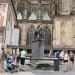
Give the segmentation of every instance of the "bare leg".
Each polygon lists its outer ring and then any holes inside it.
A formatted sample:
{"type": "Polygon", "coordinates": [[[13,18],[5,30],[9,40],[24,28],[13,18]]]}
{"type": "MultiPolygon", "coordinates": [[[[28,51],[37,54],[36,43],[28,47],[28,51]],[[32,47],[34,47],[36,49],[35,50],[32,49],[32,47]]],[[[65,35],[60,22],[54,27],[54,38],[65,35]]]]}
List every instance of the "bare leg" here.
{"type": "Polygon", "coordinates": [[[68,63],[66,61],[64,64],[64,71],[67,71],[68,67],[68,63]]]}

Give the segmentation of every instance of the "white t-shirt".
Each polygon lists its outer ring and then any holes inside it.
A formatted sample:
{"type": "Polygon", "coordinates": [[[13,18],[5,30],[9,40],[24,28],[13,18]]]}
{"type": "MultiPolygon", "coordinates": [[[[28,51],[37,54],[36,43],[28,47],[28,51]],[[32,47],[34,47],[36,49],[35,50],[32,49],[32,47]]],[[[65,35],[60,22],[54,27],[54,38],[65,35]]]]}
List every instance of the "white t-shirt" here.
{"type": "Polygon", "coordinates": [[[64,53],[63,50],[60,54],[60,58],[64,58],[64,53]]]}
{"type": "Polygon", "coordinates": [[[24,49],[22,52],[21,50],[21,54],[20,57],[25,58],[25,57],[27,53],[26,53],[24,49]]]}
{"type": "Polygon", "coordinates": [[[64,60],[69,60],[69,55],[67,54],[64,55],[64,60]]]}

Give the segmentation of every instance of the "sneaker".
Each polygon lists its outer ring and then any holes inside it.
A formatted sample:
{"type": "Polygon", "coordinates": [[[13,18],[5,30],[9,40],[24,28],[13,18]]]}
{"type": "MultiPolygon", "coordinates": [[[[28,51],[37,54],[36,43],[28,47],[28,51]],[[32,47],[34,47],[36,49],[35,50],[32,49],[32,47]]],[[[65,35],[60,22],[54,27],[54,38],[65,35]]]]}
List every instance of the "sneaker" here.
{"type": "Polygon", "coordinates": [[[64,70],[65,73],[67,70],[64,70]]]}

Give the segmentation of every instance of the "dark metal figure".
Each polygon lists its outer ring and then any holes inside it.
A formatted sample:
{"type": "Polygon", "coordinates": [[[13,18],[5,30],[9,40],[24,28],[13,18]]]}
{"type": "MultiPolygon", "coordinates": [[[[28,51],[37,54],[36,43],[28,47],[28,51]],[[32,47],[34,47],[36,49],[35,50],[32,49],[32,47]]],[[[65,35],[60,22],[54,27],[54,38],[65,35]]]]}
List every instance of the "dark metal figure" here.
{"type": "Polygon", "coordinates": [[[34,39],[43,39],[43,35],[44,37],[43,32],[43,28],[40,26],[38,26],[34,33],[34,39]]]}

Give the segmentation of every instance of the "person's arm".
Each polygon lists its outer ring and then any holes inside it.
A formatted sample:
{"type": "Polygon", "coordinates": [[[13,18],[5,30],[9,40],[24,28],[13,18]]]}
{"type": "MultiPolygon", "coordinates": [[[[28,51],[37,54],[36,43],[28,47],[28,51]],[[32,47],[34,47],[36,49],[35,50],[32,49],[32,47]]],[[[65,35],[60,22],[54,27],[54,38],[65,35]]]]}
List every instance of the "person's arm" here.
{"type": "Polygon", "coordinates": [[[25,58],[27,53],[25,50],[25,58]]]}
{"type": "Polygon", "coordinates": [[[49,53],[49,58],[52,54],[53,52],[52,48],[49,53]]]}

